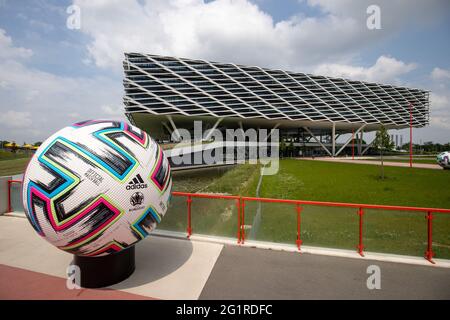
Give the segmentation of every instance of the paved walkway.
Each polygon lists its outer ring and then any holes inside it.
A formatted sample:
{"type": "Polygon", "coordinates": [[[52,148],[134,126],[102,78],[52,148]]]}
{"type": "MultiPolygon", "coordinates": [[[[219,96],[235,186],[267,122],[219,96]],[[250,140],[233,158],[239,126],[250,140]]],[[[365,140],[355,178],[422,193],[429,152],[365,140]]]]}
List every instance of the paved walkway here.
{"type": "MultiPolygon", "coordinates": [[[[335,162],[348,163],[359,164],[363,164],[380,165],[382,161],[357,159],[353,160],[350,158],[340,158],[322,157],[318,157],[313,159],[319,161],[335,162]]],[[[413,163],[413,168],[420,168],[431,169],[444,170],[437,164],[415,163],[413,163]]],[[[388,166],[401,167],[409,167],[409,162],[400,162],[384,161],[384,165],[388,166]]],[[[312,158],[297,158],[300,159],[305,159],[312,160],[312,158]]]]}
{"type": "Polygon", "coordinates": [[[431,265],[425,266],[317,255],[305,253],[279,251],[226,245],[203,241],[150,236],[136,246],[136,270],[131,277],[116,285],[103,289],[92,289],[70,290],[66,288],[66,269],[72,259],[71,255],[56,249],[36,234],[25,218],[0,216],[0,299],[211,299],[382,299],[450,299],[450,268],[442,268],[431,265]],[[381,267],[381,290],[369,290],[366,285],[368,275],[366,271],[369,264],[381,267]]]}
{"type": "Polygon", "coordinates": [[[44,300],[48,299],[63,300],[125,300],[139,300],[152,299],[149,297],[132,294],[126,292],[115,290],[100,290],[94,289],[68,290],[66,286],[66,279],[41,273],[4,265],[0,265],[0,299],[9,299],[20,300],[24,299],[31,300],[44,300]]]}
{"type": "MultiPolygon", "coordinates": [[[[222,249],[223,245],[204,242],[197,242],[158,237],[148,237],[136,246],[136,269],[132,276],[124,281],[107,289],[117,290],[123,292],[158,299],[198,299],[207,280],[222,249]]],[[[0,216],[0,265],[26,270],[34,272],[35,277],[29,277],[30,281],[20,292],[25,292],[38,286],[45,291],[51,292],[54,287],[52,283],[48,288],[37,285],[42,282],[38,274],[43,274],[63,279],[67,279],[66,269],[72,260],[72,255],[57,249],[43,239],[39,237],[25,218],[16,217],[0,216]]],[[[7,289],[13,285],[15,278],[1,278],[0,285],[0,299],[14,297],[17,295],[11,295],[7,289]]]]}

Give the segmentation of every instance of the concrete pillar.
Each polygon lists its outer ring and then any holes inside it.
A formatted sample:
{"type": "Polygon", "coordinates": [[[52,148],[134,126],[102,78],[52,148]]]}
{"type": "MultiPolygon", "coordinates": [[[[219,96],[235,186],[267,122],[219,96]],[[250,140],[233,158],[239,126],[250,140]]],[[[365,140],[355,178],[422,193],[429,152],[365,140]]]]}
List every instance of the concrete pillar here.
{"type": "Polygon", "coordinates": [[[332,157],[334,157],[336,152],[336,147],[335,143],[336,145],[335,136],[335,124],[333,121],[332,126],[332,138],[331,136],[332,140],[332,157]]]}
{"type": "Polygon", "coordinates": [[[363,130],[361,130],[360,135],[360,137],[358,147],[358,155],[360,156],[362,155],[362,151],[363,137],[363,130]]]}
{"type": "Polygon", "coordinates": [[[0,215],[8,211],[8,180],[11,180],[11,176],[2,176],[4,177],[0,177],[0,215]]]}

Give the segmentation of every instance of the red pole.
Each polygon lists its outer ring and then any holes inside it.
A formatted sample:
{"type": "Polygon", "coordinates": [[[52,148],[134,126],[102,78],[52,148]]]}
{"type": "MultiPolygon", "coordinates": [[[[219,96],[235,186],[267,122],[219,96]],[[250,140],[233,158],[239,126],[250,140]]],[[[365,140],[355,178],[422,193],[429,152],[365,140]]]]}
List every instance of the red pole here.
{"type": "Polygon", "coordinates": [[[430,262],[434,264],[436,263],[432,260],[434,254],[432,250],[432,222],[433,216],[431,211],[430,210],[427,214],[426,218],[427,220],[427,234],[428,238],[427,245],[427,250],[425,253],[425,258],[430,262]]]}
{"type": "Polygon", "coordinates": [[[412,169],[412,154],[413,150],[412,141],[412,105],[411,103],[409,104],[410,108],[410,166],[412,169]]]}
{"type": "Polygon", "coordinates": [[[237,243],[239,244],[241,241],[241,230],[240,232],[241,226],[241,208],[240,203],[241,199],[236,199],[237,214],[238,218],[237,229],[237,243]]]}
{"type": "Polygon", "coordinates": [[[302,207],[298,204],[296,205],[297,213],[297,238],[296,242],[299,252],[302,243],[301,236],[301,215],[302,207]]]}
{"type": "Polygon", "coordinates": [[[364,213],[363,208],[359,208],[358,212],[359,218],[359,243],[357,247],[358,249],[358,253],[363,257],[364,257],[363,250],[364,249],[363,242],[363,215],[364,213]]]}
{"type": "Polygon", "coordinates": [[[11,182],[9,179],[7,184],[8,186],[8,212],[12,212],[11,201],[11,182]]]}
{"type": "Polygon", "coordinates": [[[354,160],[354,130],[352,127],[352,160],[354,160]]]}
{"type": "Polygon", "coordinates": [[[187,235],[188,233],[187,238],[189,239],[192,233],[191,220],[191,206],[192,200],[191,196],[188,196],[187,198],[188,214],[188,218],[187,235]]]}

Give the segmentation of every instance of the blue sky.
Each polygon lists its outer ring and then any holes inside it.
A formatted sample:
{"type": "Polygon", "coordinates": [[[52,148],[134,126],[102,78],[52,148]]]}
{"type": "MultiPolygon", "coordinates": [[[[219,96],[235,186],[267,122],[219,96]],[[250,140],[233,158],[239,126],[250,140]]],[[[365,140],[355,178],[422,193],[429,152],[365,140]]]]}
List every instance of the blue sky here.
{"type": "MultiPolygon", "coordinates": [[[[121,62],[124,51],[137,51],[281,68],[292,70],[417,87],[432,91],[432,109],[430,126],[415,131],[415,141],[450,142],[450,42],[448,36],[450,29],[450,2],[445,0],[352,1],[310,0],[220,0],[212,1],[190,0],[128,0],[24,1],[0,0],[0,96],[1,102],[0,139],[32,142],[44,139],[54,131],[73,122],[89,118],[122,118],[122,79],[121,62]],[[381,30],[369,30],[366,25],[367,7],[374,3],[380,6],[381,14],[381,30]],[[67,7],[76,4],[81,10],[81,30],[67,29],[67,7]]],[[[406,142],[408,133],[392,131],[393,134],[403,134],[406,142]]]]}

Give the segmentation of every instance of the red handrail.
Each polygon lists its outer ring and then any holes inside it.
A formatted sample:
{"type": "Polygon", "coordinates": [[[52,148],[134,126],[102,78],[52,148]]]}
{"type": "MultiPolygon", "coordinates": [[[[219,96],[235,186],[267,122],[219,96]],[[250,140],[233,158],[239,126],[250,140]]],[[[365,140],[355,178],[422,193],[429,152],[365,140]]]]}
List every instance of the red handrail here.
{"type": "Polygon", "coordinates": [[[434,208],[421,207],[399,206],[384,205],[366,204],[349,203],[333,202],[313,201],[307,200],[301,200],[279,199],[269,198],[247,197],[242,197],[242,200],[247,201],[256,201],[267,202],[286,203],[294,204],[313,205],[322,206],[341,207],[358,208],[373,209],[377,209],[397,211],[414,211],[429,212],[450,213],[450,209],[434,208]]]}
{"type": "MultiPolygon", "coordinates": [[[[425,258],[432,263],[434,263],[432,259],[434,255],[432,248],[432,227],[433,213],[439,213],[450,214],[450,209],[419,207],[383,205],[332,202],[301,200],[281,199],[254,197],[246,197],[231,195],[180,192],[172,192],[173,196],[187,197],[187,237],[189,238],[192,234],[192,211],[191,204],[194,198],[222,199],[223,200],[235,200],[236,202],[238,224],[237,237],[238,243],[244,244],[245,240],[245,201],[256,201],[270,203],[282,203],[295,205],[297,216],[297,230],[296,245],[300,251],[302,242],[301,235],[301,219],[302,205],[355,208],[359,217],[359,239],[357,247],[357,251],[362,257],[364,248],[363,241],[363,223],[364,209],[373,209],[397,211],[405,211],[426,212],[427,226],[427,246],[425,254],[425,258]]],[[[11,203],[11,183],[23,183],[19,180],[8,180],[8,211],[12,212],[11,203]]]]}
{"type": "MultiPolygon", "coordinates": [[[[254,197],[245,197],[228,195],[212,194],[191,193],[185,192],[173,192],[173,196],[185,196],[191,199],[195,197],[198,198],[223,199],[230,200],[234,199],[237,200],[238,224],[238,230],[237,235],[238,243],[244,244],[245,240],[245,201],[256,201],[270,203],[282,203],[295,205],[297,214],[297,232],[296,245],[300,251],[302,242],[301,235],[301,213],[302,209],[301,205],[307,205],[333,207],[344,207],[357,209],[357,213],[359,217],[358,233],[359,232],[357,251],[361,256],[364,256],[363,231],[364,219],[363,221],[364,209],[372,209],[396,211],[402,211],[427,212],[427,249],[425,253],[425,258],[432,263],[434,263],[432,259],[434,255],[432,248],[432,213],[439,213],[450,214],[450,209],[421,207],[401,206],[367,204],[332,202],[301,200],[281,199],[254,197]]],[[[192,227],[190,223],[191,219],[191,210],[188,210],[189,219],[188,217],[188,238],[192,233],[192,227]]]]}

